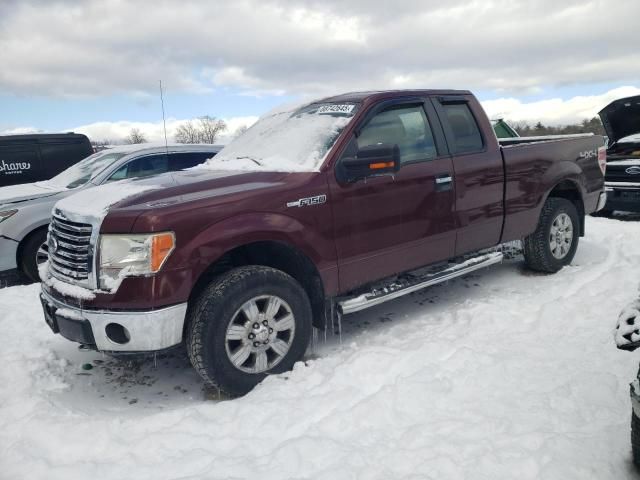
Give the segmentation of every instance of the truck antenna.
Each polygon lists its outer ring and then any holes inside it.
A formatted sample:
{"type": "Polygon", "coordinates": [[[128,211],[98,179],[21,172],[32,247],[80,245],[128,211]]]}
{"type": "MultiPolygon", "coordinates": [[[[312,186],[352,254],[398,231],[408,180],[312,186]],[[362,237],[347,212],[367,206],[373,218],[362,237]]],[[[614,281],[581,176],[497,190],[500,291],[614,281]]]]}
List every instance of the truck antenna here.
{"type": "Polygon", "coordinates": [[[163,122],[164,134],[165,142],[165,146],[167,157],[168,155],[168,146],[167,135],[166,126],[165,113],[163,95],[162,81],[160,79],[159,81],[160,95],[162,111],[163,122]]]}

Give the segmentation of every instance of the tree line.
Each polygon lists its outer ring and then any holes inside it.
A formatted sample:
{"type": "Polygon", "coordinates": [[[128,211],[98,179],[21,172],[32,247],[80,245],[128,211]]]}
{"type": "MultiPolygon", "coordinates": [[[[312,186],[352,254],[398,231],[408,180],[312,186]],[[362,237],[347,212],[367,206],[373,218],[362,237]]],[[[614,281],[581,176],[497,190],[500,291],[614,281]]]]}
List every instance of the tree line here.
{"type": "MultiPolygon", "coordinates": [[[[175,143],[192,144],[214,144],[221,134],[228,130],[227,124],[223,120],[210,116],[206,115],[197,118],[195,121],[190,120],[179,125],[174,136],[175,143]]],[[[124,140],[125,144],[140,144],[148,142],[147,136],[139,128],[132,128],[124,140]]],[[[248,127],[240,127],[235,134],[236,136],[245,131],[248,127]]],[[[104,145],[114,143],[108,140],[104,140],[99,144],[104,145]]]]}
{"type": "Polygon", "coordinates": [[[526,122],[511,122],[506,120],[508,124],[512,126],[517,131],[520,136],[534,136],[557,135],[564,135],[586,133],[591,133],[599,135],[606,135],[603,125],[599,117],[594,117],[590,119],[585,119],[578,123],[574,124],[555,126],[544,125],[540,122],[533,124],[526,122]]]}

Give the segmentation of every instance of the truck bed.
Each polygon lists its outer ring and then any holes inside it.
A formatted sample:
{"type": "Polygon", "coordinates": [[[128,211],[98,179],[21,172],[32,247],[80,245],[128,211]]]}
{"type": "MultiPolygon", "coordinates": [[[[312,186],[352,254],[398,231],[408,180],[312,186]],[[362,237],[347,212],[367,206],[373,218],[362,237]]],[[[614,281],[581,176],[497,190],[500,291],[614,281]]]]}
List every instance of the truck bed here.
{"type": "Polygon", "coordinates": [[[545,195],[561,182],[573,182],[581,191],[584,201],[584,213],[588,214],[596,210],[599,195],[603,188],[604,178],[597,161],[599,148],[605,146],[603,137],[591,134],[581,135],[534,137],[525,137],[499,141],[504,164],[505,187],[504,202],[505,213],[502,240],[503,242],[521,239],[534,231],[545,199],[545,195]]]}

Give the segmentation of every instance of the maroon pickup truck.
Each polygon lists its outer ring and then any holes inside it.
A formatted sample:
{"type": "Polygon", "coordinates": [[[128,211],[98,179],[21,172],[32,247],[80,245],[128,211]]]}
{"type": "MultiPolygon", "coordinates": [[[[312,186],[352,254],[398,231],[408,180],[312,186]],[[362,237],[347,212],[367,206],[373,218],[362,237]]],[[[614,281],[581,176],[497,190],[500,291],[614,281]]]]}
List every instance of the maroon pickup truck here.
{"type": "Polygon", "coordinates": [[[497,245],[522,239],[526,266],[538,271],[555,272],[571,261],[585,229],[584,216],[602,208],[606,154],[601,136],[530,141],[521,138],[515,145],[500,145],[480,104],[469,91],[417,90],[345,94],[269,113],[202,167],[145,180],[120,182],[91,189],[60,201],[54,209],[49,234],[50,261],[41,268],[43,306],[46,320],[53,331],[89,347],[114,354],[156,352],[185,343],[191,362],[206,382],[234,395],[246,393],[268,374],[286,371],[303,357],[314,327],[324,329],[339,315],[348,314],[500,261],[503,255],[497,245]]]}

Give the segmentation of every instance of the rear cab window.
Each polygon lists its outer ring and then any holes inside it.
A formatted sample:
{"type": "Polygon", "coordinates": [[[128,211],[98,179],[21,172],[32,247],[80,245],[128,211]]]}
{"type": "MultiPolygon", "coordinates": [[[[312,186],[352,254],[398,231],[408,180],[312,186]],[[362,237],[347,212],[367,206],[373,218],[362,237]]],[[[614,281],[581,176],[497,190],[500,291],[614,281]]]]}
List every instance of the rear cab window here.
{"type": "Polygon", "coordinates": [[[444,115],[443,122],[447,124],[449,132],[449,136],[450,150],[456,154],[461,154],[479,152],[484,150],[485,144],[478,124],[467,102],[465,101],[452,101],[450,102],[445,99],[441,104],[441,111],[444,115]]]}

